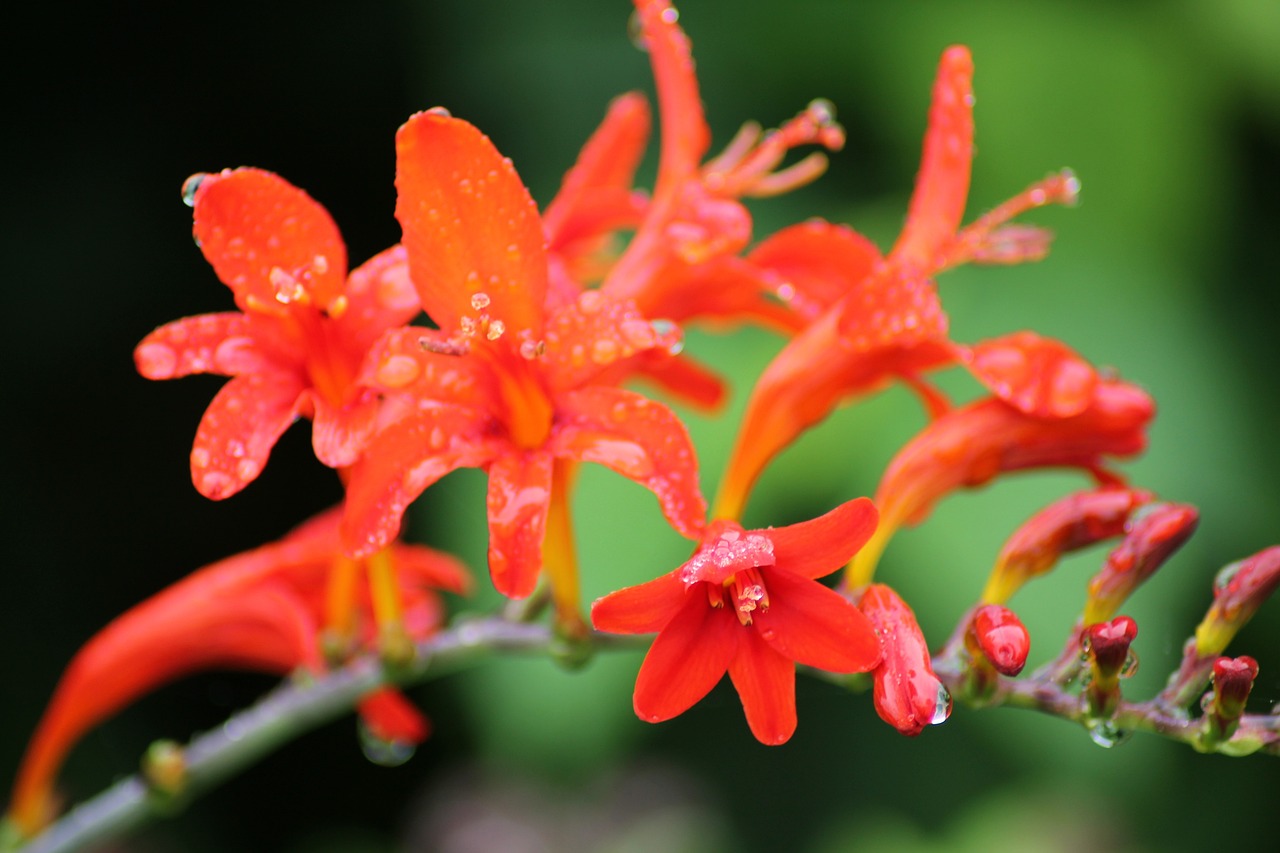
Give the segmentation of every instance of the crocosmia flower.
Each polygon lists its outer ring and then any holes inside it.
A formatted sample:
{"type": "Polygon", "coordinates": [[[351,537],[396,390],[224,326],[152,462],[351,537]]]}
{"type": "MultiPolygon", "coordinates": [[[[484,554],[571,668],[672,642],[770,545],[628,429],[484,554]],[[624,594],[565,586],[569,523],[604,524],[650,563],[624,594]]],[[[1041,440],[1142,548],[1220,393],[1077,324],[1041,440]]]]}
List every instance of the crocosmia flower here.
{"type": "Polygon", "coordinates": [[[406,255],[398,246],[383,252],[348,275],[346,246],[328,213],[307,194],[270,172],[246,168],[191,177],[184,188],[184,196],[194,208],[194,238],[220,279],[231,288],[239,311],[190,317],[159,327],[134,350],[138,371],[149,379],[169,379],[196,373],[212,373],[233,377],[218,393],[200,421],[190,459],[193,482],[202,495],[218,500],[236,493],[258,476],[279,436],[298,416],[313,420],[313,445],[320,462],[336,468],[352,465],[374,429],[378,406],[376,393],[354,383],[367,349],[386,330],[409,321],[421,308],[409,282],[406,255]]]}
{"type": "MultiPolygon", "coordinates": [[[[1068,172],[1050,176],[961,229],[973,157],[972,62],[967,48],[956,46],[944,52],[936,79],[920,170],[904,227],[892,250],[883,256],[873,243],[848,227],[817,221],[796,225],[766,239],[747,258],[772,277],[777,295],[793,306],[804,327],[767,368],[752,393],[716,508],[717,517],[738,516],[755,479],[773,456],[844,401],[879,390],[894,381],[904,381],[921,394],[935,416],[949,407],[944,397],[921,377],[925,372],[967,360],[967,351],[951,341],[933,276],[965,262],[1005,264],[1040,259],[1048,252],[1049,234],[1035,227],[1006,224],[1028,208],[1074,200],[1079,184],[1068,172]]],[[[994,373],[992,391],[1018,405],[1026,395],[1017,379],[1039,373],[1019,371],[993,355],[972,364],[980,381],[994,373]]],[[[1049,394],[1049,406],[1066,397],[1068,407],[1088,394],[1086,388],[1049,394]]],[[[1075,369],[1071,376],[1087,380],[1093,372],[1075,369]]],[[[1032,406],[1046,402],[1043,394],[1029,396],[1032,406]]]]}
{"type": "Polygon", "coordinates": [[[397,206],[413,280],[424,308],[440,328],[406,328],[392,331],[375,348],[364,382],[386,395],[388,408],[401,407],[402,415],[375,436],[365,457],[351,470],[345,523],[350,547],[358,554],[372,553],[395,534],[406,506],[431,483],[460,466],[488,470],[489,569],[497,590],[513,598],[529,595],[538,579],[557,463],[598,462],[651,489],[675,529],[693,538],[701,531],[705,514],[693,448],[682,424],[668,408],[617,386],[628,361],[648,352],[678,349],[679,333],[672,324],[647,321],[630,302],[614,300],[598,290],[585,290],[572,302],[548,309],[548,264],[543,226],[536,207],[512,165],[479,130],[439,109],[415,115],[398,133],[397,206]]]}
{"type": "Polygon", "coordinates": [[[794,663],[842,673],[868,671],[880,661],[880,642],[867,619],[847,599],[815,580],[836,570],[862,546],[876,525],[876,510],[865,497],[843,504],[820,518],[780,528],[746,530],[731,520],[710,523],[694,556],[671,574],[601,597],[591,608],[596,628],[620,634],[659,633],[639,670],[633,704],[638,717],[654,723],[676,717],[704,697],[727,671],[740,697],[751,731],[762,744],[779,744],[789,740],[796,726],[794,663]]]}
{"type": "Polygon", "coordinates": [[[950,693],[934,673],[926,641],[912,610],[893,589],[883,584],[871,584],[860,595],[858,606],[874,627],[883,648],[883,660],[873,671],[873,703],[880,717],[904,735],[916,736],[928,725],[940,724],[948,718],[952,705],[950,693]]]}
{"type": "MultiPolygon", "coordinates": [[[[16,782],[8,816],[28,835],[52,818],[54,777],[67,752],[89,730],[145,694],[180,677],[211,669],[240,669],[284,675],[300,668],[322,673],[328,662],[323,638],[335,607],[331,574],[345,567],[352,570],[350,620],[357,649],[377,647],[379,595],[375,580],[359,581],[366,568],[343,556],[338,528],[341,513],[335,510],[322,514],[278,541],[209,565],[122,614],[94,636],[78,652],[63,675],[29,745],[16,782]]],[[[396,542],[379,554],[403,603],[403,625],[410,640],[421,640],[436,630],[443,618],[443,606],[436,589],[464,592],[471,582],[465,568],[457,559],[426,547],[396,542]]],[[[427,721],[399,694],[388,688],[369,694],[358,708],[369,731],[382,739],[415,742],[427,736],[427,721]]]]}

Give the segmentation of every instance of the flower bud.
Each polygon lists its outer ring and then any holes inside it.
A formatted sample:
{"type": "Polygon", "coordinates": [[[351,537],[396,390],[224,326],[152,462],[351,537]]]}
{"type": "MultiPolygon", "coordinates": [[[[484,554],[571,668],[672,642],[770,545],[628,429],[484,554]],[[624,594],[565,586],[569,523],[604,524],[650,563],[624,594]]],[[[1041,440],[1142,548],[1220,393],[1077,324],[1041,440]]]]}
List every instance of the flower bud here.
{"type": "Polygon", "coordinates": [[[1204,657],[1221,653],[1240,628],[1244,626],[1280,583],[1280,546],[1272,546],[1250,557],[1227,566],[1220,571],[1215,581],[1213,603],[1195,632],[1196,652],[1199,656],[1204,657]]]}
{"type": "Polygon", "coordinates": [[[1194,531],[1198,522],[1198,511],[1191,505],[1160,503],[1147,506],[1127,524],[1125,539],[1108,557],[1104,566],[1089,583],[1083,618],[1085,624],[1090,625],[1110,619],[1131,593],[1149,577],[1174,553],[1184,544],[1194,531]]]}
{"type": "Polygon", "coordinates": [[[1085,693],[1088,716],[1097,719],[1105,719],[1113,715],[1120,702],[1119,679],[1130,675],[1136,668],[1136,658],[1131,652],[1130,647],[1138,632],[1136,622],[1128,616],[1119,616],[1109,622],[1090,625],[1085,629],[1082,639],[1082,649],[1088,657],[1090,665],[1090,677],[1085,693]]]}
{"type": "Polygon", "coordinates": [[[883,648],[883,661],[873,672],[873,699],[878,715],[904,735],[917,736],[926,725],[940,724],[949,717],[952,697],[933,671],[926,641],[911,609],[891,588],[882,584],[872,584],[863,594],[858,606],[874,626],[883,648]]]}
{"type": "Polygon", "coordinates": [[[1025,665],[1030,647],[1029,633],[1021,621],[1011,610],[999,605],[991,604],[979,608],[975,613],[971,622],[969,633],[981,653],[1000,674],[1014,676],[1021,672],[1025,665]]]}

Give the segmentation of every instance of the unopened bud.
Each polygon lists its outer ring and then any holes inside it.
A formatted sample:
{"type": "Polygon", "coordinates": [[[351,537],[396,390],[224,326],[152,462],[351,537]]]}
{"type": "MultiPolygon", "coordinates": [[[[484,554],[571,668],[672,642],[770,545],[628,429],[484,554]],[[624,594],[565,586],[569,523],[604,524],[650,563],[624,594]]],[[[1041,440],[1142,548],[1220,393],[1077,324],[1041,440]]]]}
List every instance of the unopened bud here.
{"type": "Polygon", "coordinates": [[[975,613],[970,626],[970,633],[982,655],[1003,675],[1014,676],[1021,672],[1025,665],[1030,647],[1029,633],[1018,617],[1011,610],[995,604],[981,607],[975,613]]]}
{"type": "Polygon", "coordinates": [[[882,662],[873,672],[873,699],[878,715],[904,735],[915,736],[926,726],[943,723],[951,712],[951,697],[946,688],[934,673],[925,638],[910,607],[890,588],[882,584],[873,584],[866,589],[858,605],[871,622],[880,639],[884,655],[882,662]]]}
{"type": "Polygon", "coordinates": [[[1249,621],[1260,606],[1280,584],[1280,546],[1272,546],[1244,560],[1229,565],[1220,571],[1215,581],[1213,605],[1195,631],[1196,653],[1202,657],[1221,654],[1235,634],[1249,621]]]}
{"type": "Polygon", "coordinates": [[[1185,543],[1194,531],[1198,522],[1198,511],[1190,505],[1159,503],[1143,508],[1126,526],[1125,540],[1109,555],[1104,566],[1089,584],[1083,620],[1087,625],[1108,621],[1133,592],[1185,543]]]}
{"type": "Polygon", "coordinates": [[[1109,622],[1094,624],[1087,627],[1082,638],[1082,649],[1088,657],[1090,664],[1090,673],[1088,685],[1085,691],[1088,715],[1094,719],[1105,719],[1113,715],[1120,702],[1119,679],[1132,674],[1136,668],[1136,658],[1131,651],[1130,647],[1138,632],[1136,621],[1127,616],[1119,616],[1109,622]]]}

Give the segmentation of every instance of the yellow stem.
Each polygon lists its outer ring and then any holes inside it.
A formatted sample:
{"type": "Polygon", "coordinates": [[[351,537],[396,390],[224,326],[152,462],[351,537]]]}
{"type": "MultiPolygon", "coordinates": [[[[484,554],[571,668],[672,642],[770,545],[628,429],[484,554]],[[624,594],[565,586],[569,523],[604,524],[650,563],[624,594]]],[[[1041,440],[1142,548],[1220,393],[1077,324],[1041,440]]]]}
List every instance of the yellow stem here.
{"type": "Polygon", "coordinates": [[[557,459],[554,464],[550,504],[543,547],[543,563],[550,585],[558,626],[567,637],[584,637],[588,631],[580,609],[580,586],[570,507],[570,494],[577,465],[571,461],[557,459]]]}

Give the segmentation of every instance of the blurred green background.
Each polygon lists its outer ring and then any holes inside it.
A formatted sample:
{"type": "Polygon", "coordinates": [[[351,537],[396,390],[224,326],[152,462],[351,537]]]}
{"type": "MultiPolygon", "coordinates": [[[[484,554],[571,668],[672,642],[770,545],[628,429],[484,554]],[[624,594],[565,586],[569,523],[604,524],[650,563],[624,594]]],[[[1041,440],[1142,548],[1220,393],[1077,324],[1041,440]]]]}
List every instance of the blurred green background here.
{"type": "MultiPolygon", "coordinates": [[[[232,304],[190,240],[190,217],[177,192],[187,174],[243,164],[273,169],[310,192],[335,215],[356,262],[395,242],[393,131],[412,112],[438,103],[485,129],[544,204],[614,94],[651,85],[645,55],[628,42],[625,0],[331,3],[327,2],[50,5],[10,10],[1,238],[8,267],[6,573],[0,715],[0,774],[9,776],[64,663],[110,617],[200,565],[270,539],[340,497],[333,475],[312,460],[305,429],[290,431],[259,483],[222,505],[202,500],[190,486],[186,462],[194,427],[220,379],[149,384],[132,373],[131,347],[156,324],[232,304]]],[[[716,148],[747,118],[775,126],[819,95],[834,101],[850,142],[818,185],[756,206],[758,236],[813,214],[852,224],[888,248],[901,222],[917,164],[934,65],[945,45],[965,42],[976,56],[977,148],[969,219],[1063,165],[1083,180],[1082,205],[1029,217],[1058,233],[1052,256],[1041,265],[947,273],[940,285],[956,339],[967,341],[1027,327],[1058,337],[1152,391],[1161,407],[1148,454],[1128,469],[1139,484],[1202,508],[1201,532],[1125,609],[1140,623],[1135,697],[1157,690],[1207,603],[1215,569],[1279,540],[1274,366],[1280,363],[1280,295],[1274,261],[1280,167],[1280,6],[1272,0],[1017,3],[685,0],[681,21],[692,38],[716,148]]],[[[640,656],[620,653],[569,674],[542,660],[507,660],[412,691],[436,723],[436,734],[406,766],[386,770],[364,760],[349,719],[300,740],[224,788],[127,843],[137,850],[747,850],[1204,850],[1272,835],[1276,760],[1206,757],[1147,735],[1105,751],[1074,726],[1025,712],[958,710],[946,725],[905,740],[877,720],[869,700],[802,677],[799,732],[784,749],[755,744],[725,684],[687,715],[655,728],[632,716],[629,690],[640,656]]],[[[896,537],[880,574],[905,592],[935,645],[975,596],[1004,537],[1037,507],[1084,480],[1026,475],[945,502],[927,525],[896,537]]],[[[916,401],[893,391],[837,415],[782,456],[763,478],[747,520],[785,524],[873,490],[886,460],[924,421],[916,401]]],[[[149,740],[210,728],[271,685],[265,678],[215,674],[189,679],[143,701],[85,739],[63,776],[69,796],[79,799],[132,769],[149,740]]],[[[675,567],[688,552],[642,489],[599,470],[585,470],[577,500],[587,599],[675,567]]],[[[781,345],[767,333],[690,337],[689,348],[737,375],[736,396],[723,418],[687,413],[712,491],[750,379],[781,345]]],[[[482,564],[482,474],[454,474],[419,504],[418,534],[482,564]]],[[[1102,551],[1076,558],[1014,600],[1032,629],[1036,661],[1058,649],[1102,551]]],[[[1260,659],[1257,709],[1280,702],[1280,605],[1271,604],[1231,649],[1260,659]]],[[[959,375],[945,380],[960,395],[973,390],[959,375]]]]}

